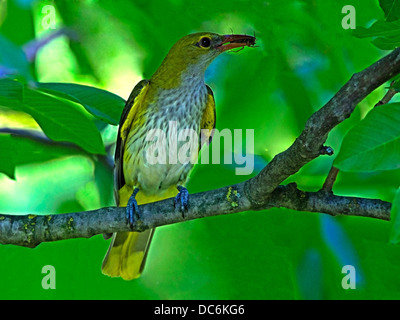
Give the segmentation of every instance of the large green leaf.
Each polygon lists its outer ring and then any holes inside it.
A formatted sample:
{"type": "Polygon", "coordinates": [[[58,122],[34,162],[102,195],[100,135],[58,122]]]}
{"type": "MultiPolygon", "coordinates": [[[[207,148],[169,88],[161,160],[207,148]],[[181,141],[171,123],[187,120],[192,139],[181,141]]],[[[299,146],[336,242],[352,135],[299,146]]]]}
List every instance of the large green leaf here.
{"type": "Polygon", "coordinates": [[[52,94],[81,104],[95,117],[108,123],[114,125],[118,125],[121,114],[126,101],[119,96],[107,91],[92,87],[83,85],[68,83],[41,83],[38,87],[52,94]]]}
{"type": "Polygon", "coordinates": [[[24,93],[24,111],[30,114],[38,123],[48,137],[56,141],[67,141],[75,143],[90,153],[105,154],[104,146],[102,141],[101,136],[94,123],[80,108],[70,101],[62,99],[37,91],[25,88],[24,93]]]}
{"type": "Polygon", "coordinates": [[[103,142],[100,134],[91,118],[85,112],[83,108],[73,102],[36,90],[24,87],[22,93],[18,82],[7,79],[0,79],[0,105],[16,110],[25,112],[31,115],[50,139],[57,141],[68,141],[76,144],[90,153],[101,154],[105,153],[103,142]]]}
{"type": "Polygon", "coordinates": [[[344,138],[340,151],[335,161],[335,166],[344,171],[364,171],[387,170],[400,168],[400,103],[391,103],[374,108],[362,121],[348,132],[344,138]]]}

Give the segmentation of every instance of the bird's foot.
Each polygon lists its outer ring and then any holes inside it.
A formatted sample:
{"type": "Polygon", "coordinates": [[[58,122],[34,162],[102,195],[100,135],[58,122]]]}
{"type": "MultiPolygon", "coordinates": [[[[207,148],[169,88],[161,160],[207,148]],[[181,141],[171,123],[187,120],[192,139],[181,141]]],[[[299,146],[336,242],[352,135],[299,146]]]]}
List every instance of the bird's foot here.
{"type": "Polygon", "coordinates": [[[182,214],[183,219],[184,217],[184,213],[188,210],[189,206],[189,194],[188,190],[184,187],[182,186],[178,186],[177,188],[179,192],[176,196],[174,200],[174,207],[177,208],[177,206],[180,210],[182,214]]]}
{"type": "Polygon", "coordinates": [[[128,201],[126,208],[126,214],[127,222],[131,228],[132,226],[133,228],[134,220],[134,215],[139,213],[139,210],[137,202],[135,198],[138,192],[139,192],[139,188],[135,188],[133,191],[133,192],[128,201]]]}

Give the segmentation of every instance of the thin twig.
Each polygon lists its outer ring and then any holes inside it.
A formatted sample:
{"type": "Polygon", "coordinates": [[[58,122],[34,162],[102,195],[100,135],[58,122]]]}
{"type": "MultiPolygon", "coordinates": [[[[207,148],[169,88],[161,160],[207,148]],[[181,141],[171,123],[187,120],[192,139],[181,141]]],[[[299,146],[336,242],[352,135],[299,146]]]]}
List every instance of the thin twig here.
{"type": "Polygon", "coordinates": [[[339,169],[333,166],[332,166],[324,183],[322,188],[323,190],[328,192],[332,192],[333,184],[335,183],[337,176],[339,172],[339,169]]]}
{"type": "Polygon", "coordinates": [[[395,81],[392,81],[392,82],[389,89],[381,100],[377,103],[376,103],[374,107],[375,107],[389,103],[392,98],[394,97],[397,92],[397,90],[393,88],[393,86],[395,83],[395,81]]]}

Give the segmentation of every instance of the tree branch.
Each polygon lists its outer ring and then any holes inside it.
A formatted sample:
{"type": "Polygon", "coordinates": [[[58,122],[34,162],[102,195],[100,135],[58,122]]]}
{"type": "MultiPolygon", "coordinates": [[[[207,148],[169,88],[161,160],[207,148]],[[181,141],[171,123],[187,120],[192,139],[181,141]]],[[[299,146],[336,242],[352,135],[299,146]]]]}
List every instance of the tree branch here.
{"type": "Polygon", "coordinates": [[[377,199],[368,199],[336,196],[330,193],[321,191],[317,192],[305,192],[298,189],[293,183],[285,186],[279,186],[268,198],[268,202],[261,208],[258,203],[252,203],[250,199],[246,197],[244,192],[245,184],[241,183],[235,185],[191,195],[189,208],[183,217],[179,210],[175,210],[173,198],[139,206],[139,213],[131,229],[126,222],[126,216],[125,207],[108,207],[90,211],[50,215],[26,215],[22,216],[6,215],[0,215],[0,244],[11,244],[29,247],[34,247],[41,243],[81,237],[86,238],[99,234],[126,231],[143,231],[147,229],[200,218],[241,212],[251,210],[260,210],[275,207],[283,207],[298,211],[321,212],[333,215],[350,215],[389,220],[391,204],[377,199]]]}
{"type": "Polygon", "coordinates": [[[353,75],[350,79],[328,103],[310,117],[302,133],[287,150],[275,156],[271,162],[256,176],[242,183],[218,189],[191,195],[189,209],[184,215],[174,210],[173,198],[140,206],[140,213],[134,222],[132,229],[125,222],[125,208],[108,207],[92,211],[40,216],[32,215],[19,216],[11,215],[0,215],[0,243],[33,247],[44,241],[53,241],[71,238],[88,237],[98,234],[125,231],[140,231],[160,226],[199,218],[246,211],[268,209],[272,207],[283,207],[299,211],[321,212],[333,215],[350,215],[389,220],[391,204],[382,200],[339,196],[333,195],[330,191],[307,192],[301,191],[293,184],[279,186],[286,178],[295,173],[307,163],[322,154],[332,154],[332,150],[323,145],[332,129],[351,115],[356,105],[372,91],[400,72],[400,47],[361,72],[353,75]]]}

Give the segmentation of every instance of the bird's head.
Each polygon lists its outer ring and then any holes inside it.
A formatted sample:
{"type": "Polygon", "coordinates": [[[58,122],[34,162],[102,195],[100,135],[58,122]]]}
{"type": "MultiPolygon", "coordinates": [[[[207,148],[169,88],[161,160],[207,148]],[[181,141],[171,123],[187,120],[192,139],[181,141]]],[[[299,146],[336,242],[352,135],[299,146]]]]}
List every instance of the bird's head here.
{"type": "Polygon", "coordinates": [[[176,42],[171,49],[161,65],[153,77],[166,82],[170,82],[175,79],[177,80],[183,75],[194,76],[198,75],[203,76],[206,69],[213,60],[220,54],[225,51],[236,48],[248,46],[254,46],[256,38],[252,36],[244,35],[221,35],[214,33],[202,32],[187,35],[176,42]]]}

